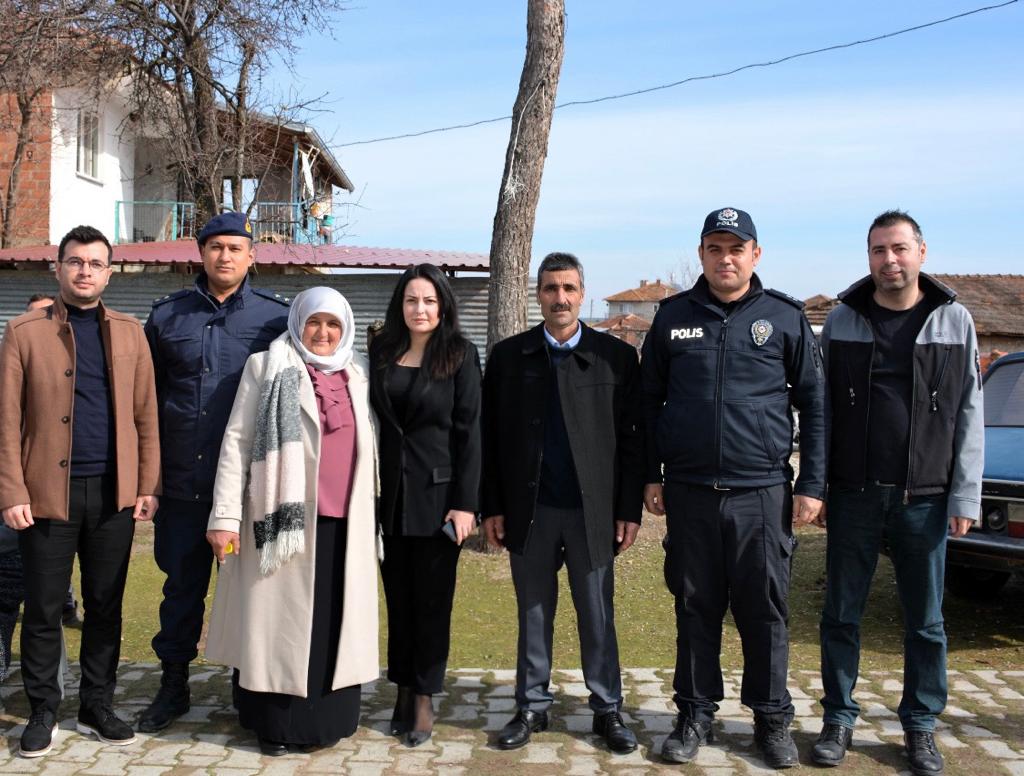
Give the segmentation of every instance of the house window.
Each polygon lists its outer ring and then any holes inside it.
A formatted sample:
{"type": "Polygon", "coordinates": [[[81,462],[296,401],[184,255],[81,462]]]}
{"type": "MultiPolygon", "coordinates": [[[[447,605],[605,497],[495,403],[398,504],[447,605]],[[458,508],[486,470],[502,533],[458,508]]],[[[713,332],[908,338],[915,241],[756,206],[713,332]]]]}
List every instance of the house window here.
{"type": "Polygon", "coordinates": [[[93,178],[99,178],[98,164],[99,160],[99,118],[97,113],[81,110],[78,114],[77,155],[77,173],[93,178]]]}

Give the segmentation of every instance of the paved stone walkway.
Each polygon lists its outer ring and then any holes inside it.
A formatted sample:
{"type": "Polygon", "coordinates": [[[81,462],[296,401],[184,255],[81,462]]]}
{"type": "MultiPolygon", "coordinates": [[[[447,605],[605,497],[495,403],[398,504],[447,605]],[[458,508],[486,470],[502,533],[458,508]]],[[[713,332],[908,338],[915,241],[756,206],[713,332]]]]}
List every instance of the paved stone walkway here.
{"type": "MultiPolygon", "coordinates": [[[[717,718],[717,743],[702,748],[696,762],[686,767],[661,764],[656,754],[673,723],[674,707],[670,704],[671,671],[662,669],[626,669],[624,715],[639,735],[641,748],[629,756],[612,756],[590,732],[591,716],[586,705],[587,692],[579,671],[555,672],[557,702],[552,710],[552,729],[535,735],[529,747],[509,753],[490,748],[488,741],[514,711],[512,671],[462,669],[450,672],[448,692],[438,699],[440,714],[433,741],[415,750],[406,749],[386,732],[394,697],[394,688],[382,679],[363,690],[363,724],[355,736],[324,752],[265,759],[259,753],[252,736],[238,727],[230,703],[229,673],[224,669],[199,667],[191,676],[193,710],[160,735],[139,735],[138,742],[126,747],[105,746],[74,731],[75,701],[65,701],[54,749],[47,757],[32,760],[19,758],[17,749],[27,707],[16,672],[0,690],[4,705],[0,726],[7,746],[0,748],[0,773],[93,774],[99,776],[212,774],[221,775],[327,773],[357,776],[451,774],[545,774],[634,776],[677,771],[714,775],[767,773],[753,749],[750,715],[738,703],[738,671],[726,676],[726,699],[717,718]]],[[[950,704],[936,738],[947,757],[947,774],[1024,776],[1024,671],[980,671],[950,674],[950,704]]],[[[853,751],[841,773],[864,774],[907,772],[901,729],[895,713],[901,687],[899,675],[871,671],[861,680],[858,696],[865,713],[856,730],[853,751]]],[[[790,684],[797,710],[794,732],[805,766],[809,765],[808,752],[820,726],[820,679],[815,672],[795,671],[790,684]]],[[[159,676],[156,665],[122,664],[116,704],[122,715],[134,719],[154,692],[159,676]]],[[[76,685],[73,679],[68,683],[73,697],[76,685]]]]}

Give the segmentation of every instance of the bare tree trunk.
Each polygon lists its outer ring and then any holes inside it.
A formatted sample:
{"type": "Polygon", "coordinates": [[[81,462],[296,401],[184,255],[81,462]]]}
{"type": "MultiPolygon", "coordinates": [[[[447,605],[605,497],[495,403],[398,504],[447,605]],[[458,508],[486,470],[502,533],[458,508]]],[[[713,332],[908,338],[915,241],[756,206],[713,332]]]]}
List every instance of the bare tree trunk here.
{"type": "Polygon", "coordinates": [[[232,176],[232,209],[236,212],[243,211],[243,181],[248,162],[246,145],[249,115],[248,110],[249,71],[255,54],[255,47],[248,42],[243,45],[243,55],[236,88],[236,99],[234,109],[234,170],[232,176]]]}
{"type": "MultiPolygon", "coordinates": [[[[494,222],[490,252],[490,266],[487,352],[495,343],[527,328],[529,269],[535,218],[561,66],[563,58],[565,21],[564,0],[528,0],[526,55],[512,118],[512,127],[494,222]]],[[[482,552],[491,552],[481,530],[468,541],[468,548],[482,552]]]]}
{"type": "Polygon", "coordinates": [[[8,177],[2,212],[2,233],[0,233],[0,247],[6,248],[11,246],[18,205],[18,190],[21,168],[26,148],[32,133],[32,122],[34,118],[34,103],[38,92],[30,94],[18,93],[16,98],[20,120],[18,128],[15,146],[8,177]]]}
{"type": "Polygon", "coordinates": [[[563,0],[528,0],[526,56],[512,118],[511,133],[494,222],[490,255],[488,353],[495,343],[526,328],[529,287],[529,267],[535,218],[564,47],[565,12],[563,0]]]}

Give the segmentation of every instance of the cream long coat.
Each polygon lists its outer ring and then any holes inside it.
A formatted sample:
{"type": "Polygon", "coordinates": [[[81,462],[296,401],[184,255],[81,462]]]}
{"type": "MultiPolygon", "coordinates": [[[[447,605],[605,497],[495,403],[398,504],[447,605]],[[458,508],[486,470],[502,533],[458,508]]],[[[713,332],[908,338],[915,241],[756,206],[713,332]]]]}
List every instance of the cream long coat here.
{"type": "MultiPolygon", "coordinates": [[[[307,516],[305,528],[305,552],[293,556],[271,575],[261,577],[248,501],[247,483],[256,417],[268,352],[251,355],[246,364],[220,451],[209,529],[239,532],[241,555],[230,555],[220,568],[205,654],[210,661],[238,668],[240,685],[248,690],[306,697],[313,609],[318,466],[321,436],[319,413],[311,380],[303,368],[300,389],[304,445],[307,516]]],[[[350,500],[344,579],[344,612],[332,689],[369,682],[379,676],[375,498],[377,494],[376,431],[368,400],[367,360],[356,353],[346,370],[356,423],[356,465],[350,500]]]]}

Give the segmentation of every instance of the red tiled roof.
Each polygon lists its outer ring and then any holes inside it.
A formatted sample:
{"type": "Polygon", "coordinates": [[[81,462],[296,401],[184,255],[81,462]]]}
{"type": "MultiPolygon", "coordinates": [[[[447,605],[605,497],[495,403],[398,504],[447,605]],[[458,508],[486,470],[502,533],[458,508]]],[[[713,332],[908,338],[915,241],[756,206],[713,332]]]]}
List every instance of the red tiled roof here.
{"type": "MultiPolygon", "coordinates": [[[[402,269],[414,264],[429,263],[444,269],[487,272],[489,268],[488,254],[410,249],[397,249],[336,245],[283,244],[260,243],[256,247],[256,265],[284,265],[355,268],[402,269]]],[[[199,256],[196,244],[191,241],[171,241],[114,245],[113,263],[148,264],[199,263],[199,256]]],[[[52,262],[56,260],[57,245],[0,249],[0,262],[52,262]]]]}
{"type": "Polygon", "coordinates": [[[812,326],[823,326],[829,312],[840,303],[837,298],[832,298],[819,294],[805,300],[804,313],[812,326]]]}
{"type": "Polygon", "coordinates": [[[598,323],[593,324],[591,328],[607,331],[648,331],[652,324],[642,317],[632,314],[620,314],[598,323]]]}
{"type": "Polygon", "coordinates": [[[996,274],[987,275],[975,274],[934,274],[934,278],[957,292],[957,300],[966,307],[973,317],[978,335],[991,335],[1024,336],[1024,275],[996,274]]]}
{"type": "Polygon", "coordinates": [[[679,293],[680,289],[671,284],[665,284],[659,279],[653,282],[642,281],[641,285],[636,288],[620,292],[605,298],[606,302],[656,302],[679,293]]]}
{"type": "MultiPolygon", "coordinates": [[[[994,274],[989,275],[975,274],[933,274],[933,278],[957,292],[957,300],[966,307],[973,317],[978,334],[985,336],[1024,336],[1024,275],[994,274]]],[[[823,325],[828,314],[838,303],[838,299],[827,297],[819,294],[806,300],[805,314],[812,325],[823,325]]]]}

